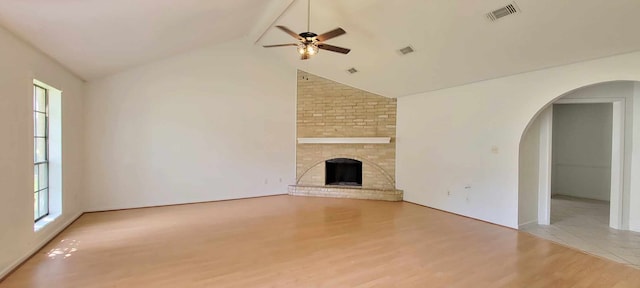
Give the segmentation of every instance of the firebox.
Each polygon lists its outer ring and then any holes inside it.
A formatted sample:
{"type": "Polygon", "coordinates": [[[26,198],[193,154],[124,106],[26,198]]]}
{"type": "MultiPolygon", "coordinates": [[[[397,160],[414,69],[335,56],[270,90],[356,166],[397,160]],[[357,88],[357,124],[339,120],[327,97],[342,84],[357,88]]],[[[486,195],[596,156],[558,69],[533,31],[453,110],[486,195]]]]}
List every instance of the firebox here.
{"type": "Polygon", "coordinates": [[[325,184],[328,185],[355,186],[362,186],[362,162],[357,160],[345,158],[328,159],[325,163],[325,184]]]}

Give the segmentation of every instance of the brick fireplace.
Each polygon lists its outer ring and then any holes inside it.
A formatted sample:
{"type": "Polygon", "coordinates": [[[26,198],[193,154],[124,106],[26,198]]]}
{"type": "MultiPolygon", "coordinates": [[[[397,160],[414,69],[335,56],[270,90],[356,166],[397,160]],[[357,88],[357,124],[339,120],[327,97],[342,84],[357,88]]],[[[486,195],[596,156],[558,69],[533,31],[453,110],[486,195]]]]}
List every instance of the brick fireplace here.
{"type": "Polygon", "coordinates": [[[297,102],[297,119],[296,184],[289,187],[289,194],[294,195],[401,201],[403,192],[395,188],[395,167],[396,99],[387,98],[322,78],[303,71],[298,71],[297,102]]]}

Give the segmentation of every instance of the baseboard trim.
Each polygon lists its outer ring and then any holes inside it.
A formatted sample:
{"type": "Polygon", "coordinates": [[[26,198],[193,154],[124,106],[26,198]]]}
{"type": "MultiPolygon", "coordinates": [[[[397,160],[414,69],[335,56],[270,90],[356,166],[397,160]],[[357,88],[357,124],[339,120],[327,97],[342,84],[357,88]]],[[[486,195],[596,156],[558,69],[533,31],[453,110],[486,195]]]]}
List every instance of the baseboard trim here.
{"type": "Polygon", "coordinates": [[[15,261],[9,266],[0,272],[0,283],[2,282],[9,276],[19,268],[27,261],[33,257],[39,251],[48,244],[55,238],[82,216],[85,212],[80,212],[74,217],[72,217],[66,222],[58,228],[53,231],[50,235],[46,237],[41,241],[32,247],[28,253],[15,261]]]}
{"type": "Polygon", "coordinates": [[[286,192],[281,194],[264,195],[258,196],[254,196],[238,198],[227,199],[213,200],[193,202],[182,203],[168,204],[155,205],[145,206],[140,206],[124,208],[117,208],[95,209],[90,209],[84,213],[93,213],[108,212],[130,210],[151,208],[166,207],[188,205],[197,204],[201,204],[219,202],[233,201],[240,200],[253,199],[271,197],[279,196],[288,195],[286,192]]]}
{"type": "Polygon", "coordinates": [[[519,223],[518,225],[518,229],[521,229],[525,227],[526,226],[534,224],[537,224],[538,221],[536,220],[530,220],[532,221],[528,221],[523,223],[519,223]]]}

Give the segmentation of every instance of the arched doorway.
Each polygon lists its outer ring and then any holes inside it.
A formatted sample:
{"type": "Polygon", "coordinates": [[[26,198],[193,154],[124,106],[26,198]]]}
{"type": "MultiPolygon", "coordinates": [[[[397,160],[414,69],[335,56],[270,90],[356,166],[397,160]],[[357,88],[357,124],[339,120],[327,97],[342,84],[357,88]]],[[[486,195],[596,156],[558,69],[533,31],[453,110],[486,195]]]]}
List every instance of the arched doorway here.
{"type": "MultiPolygon", "coordinates": [[[[632,167],[637,170],[637,156],[632,155],[632,147],[638,143],[638,134],[633,138],[633,124],[639,120],[633,113],[634,106],[640,107],[640,82],[628,81],[613,81],[600,83],[579,88],[564,94],[549,103],[531,120],[521,138],[519,150],[519,184],[518,201],[520,230],[556,242],[569,246],[622,263],[637,263],[636,258],[632,259],[628,257],[640,248],[636,242],[632,240],[640,236],[637,226],[633,226],[634,200],[637,195],[631,188],[633,183],[637,188],[638,183],[632,175],[632,167]],[[599,186],[600,192],[605,192],[609,199],[593,200],[586,198],[571,198],[561,194],[566,192],[565,187],[554,182],[562,174],[558,164],[566,165],[558,154],[557,138],[562,138],[561,131],[570,132],[557,123],[567,119],[560,112],[568,108],[593,112],[596,105],[605,112],[606,117],[595,117],[601,121],[608,116],[609,123],[595,123],[594,119],[583,121],[589,125],[577,126],[568,126],[578,130],[590,125],[610,128],[603,133],[593,133],[604,137],[609,136],[608,143],[609,154],[607,170],[610,176],[608,186],[599,186]],[[632,231],[614,231],[610,228],[632,231]]],[[[598,187],[592,180],[601,176],[592,173],[573,179],[583,182],[582,189],[598,187]]],[[[579,150],[594,143],[583,144],[573,141],[566,148],[579,150]]],[[[572,169],[592,170],[601,169],[606,165],[593,165],[589,167],[568,167],[572,169]]],[[[575,119],[570,119],[575,123],[584,124],[575,119]]]]}
{"type": "MultiPolygon", "coordinates": [[[[524,225],[534,223],[545,225],[551,224],[551,195],[560,192],[552,190],[552,183],[556,183],[554,176],[557,177],[561,169],[553,154],[553,108],[558,105],[569,106],[588,106],[577,104],[609,105],[611,112],[610,165],[607,172],[611,176],[609,185],[610,201],[609,226],[616,229],[628,229],[628,197],[629,175],[631,155],[631,129],[630,124],[633,120],[631,105],[634,91],[634,82],[628,81],[615,81],[602,83],[579,88],[562,95],[544,107],[537,116],[532,119],[522,137],[520,144],[519,167],[519,224],[524,225]]],[[[602,169],[603,167],[586,167],[576,167],[572,170],[592,168],[602,169]]],[[[590,182],[590,177],[585,175],[577,175],[584,178],[583,182],[590,182]]]]}

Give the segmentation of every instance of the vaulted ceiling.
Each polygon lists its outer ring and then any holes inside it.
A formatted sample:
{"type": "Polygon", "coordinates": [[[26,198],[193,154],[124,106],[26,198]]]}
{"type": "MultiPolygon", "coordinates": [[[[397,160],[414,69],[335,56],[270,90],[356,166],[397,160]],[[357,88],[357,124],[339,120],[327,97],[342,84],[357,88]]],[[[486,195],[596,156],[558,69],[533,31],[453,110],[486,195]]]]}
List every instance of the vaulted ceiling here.
{"type": "Polygon", "coordinates": [[[206,45],[221,43],[247,35],[264,12],[270,0],[1,0],[0,5],[0,24],[54,58],[85,79],[93,79],[206,45]]]}
{"type": "MultiPolygon", "coordinates": [[[[308,61],[298,61],[294,47],[270,48],[270,53],[306,71],[353,86],[386,96],[395,97],[440,89],[478,81],[628,52],[640,50],[640,37],[637,37],[640,24],[640,0],[514,0],[522,12],[491,22],[485,14],[513,2],[506,0],[349,0],[311,0],[311,30],[321,33],[339,26],[347,31],[347,35],[327,41],[327,43],[351,48],[352,52],[346,56],[323,51],[308,61]],[[401,57],[396,50],[410,44],[417,52],[401,57]],[[350,74],[345,71],[353,66],[361,72],[350,74]]],[[[287,26],[296,31],[304,30],[306,25],[306,1],[297,0],[275,24],[287,26]]],[[[271,29],[260,39],[259,44],[272,44],[291,41],[287,35],[276,29],[271,29]]]]}
{"type": "MultiPolygon", "coordinates": [[[[294,67],[340,82],[389,97],[396,97],[612,55],[640,50],[640,38],[637,30],[640,24],[640,0],[514,0],[522,12],[491,22],[485,14],[512,2],[508,0],[311,0],[311,31],[321,33],[341,26],[348,33],[326,43],[352,48],[351,54],[342,55],[324,51],[307,61],[300,61],[294,47],[272,48],[266,53],[294,67]],[[409,44],[415,49],[414,53],[402,56],[396,50],[409,44]],[[353,66],[359,73],[350,74],[345,71],[353,66]]],[[[97,78],[192,49],[246,36],[258,46],[269,44],[292,43],[294,39],[271,26],[284,25],[298,32],[306,30],[306,0],[86,0],[2,0],[0,4],[0,24],[4,26],[65,65],[85,79],[97,78]]]]}

